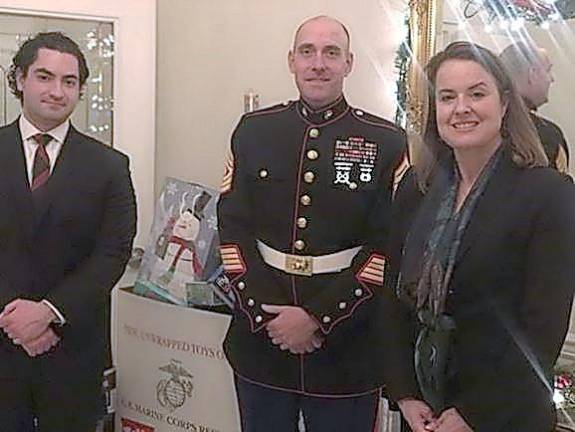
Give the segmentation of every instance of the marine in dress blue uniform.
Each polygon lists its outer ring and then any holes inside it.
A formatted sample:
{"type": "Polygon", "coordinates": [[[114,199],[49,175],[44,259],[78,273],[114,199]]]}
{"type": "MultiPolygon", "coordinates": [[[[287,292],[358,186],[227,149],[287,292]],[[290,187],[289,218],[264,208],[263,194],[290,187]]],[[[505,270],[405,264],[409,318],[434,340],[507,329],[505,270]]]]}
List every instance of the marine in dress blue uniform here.
{"type": "MultiPolygon", "coordinates": [[[[309,426],[315,415],[308,415],[305,404],[323,401],[323,416],[330,416],[343,427],[349,419],[338,418],[339,409],[332,401],[357,401],[364,397],[367,422],[372,424],[363,429],[355,423],[348,423],[353,431],[372,430],[379,390],[383,384],[378,323],[381,318],[374,299],[381,294],[385,261],[384,243],[387,236],[394,179],[406,168],[405,133],[390,122],[350,106],[341,92],[328,104],[318,108],[308,102],[305,86],[297,83],[303,98],[244,115],[234,131],[218,208],[222,260],[237,300],[236,310],[224,344],[226,354],[236,374],[244,431],[266,430],[262,418],[286,414],[294,418],[301,408],[309,426]],[[278,341],[269,330],[279,315],[264,305],[292,306],[302,309],[316,324],[313,352],[299,352],[278,341]],[[266,404],[254,413],[250,406],[252,391],[260,387],[266,404]],[[272,403],[274,395],[285,398],[285,402],[272,403]]],[[[325,16],[307,22],[318,23],[337,23],[325,16]]],[[[320,421],[318,430],[333,430],[320,421]]],[[[354,413],[357,418],[364,415],[356,406],[354,413]]],[[[283,423],[276,417],[274,428],[283,423]]],[[[293,431],[293,426],[285,424],[286,430],[293,431]]]]}

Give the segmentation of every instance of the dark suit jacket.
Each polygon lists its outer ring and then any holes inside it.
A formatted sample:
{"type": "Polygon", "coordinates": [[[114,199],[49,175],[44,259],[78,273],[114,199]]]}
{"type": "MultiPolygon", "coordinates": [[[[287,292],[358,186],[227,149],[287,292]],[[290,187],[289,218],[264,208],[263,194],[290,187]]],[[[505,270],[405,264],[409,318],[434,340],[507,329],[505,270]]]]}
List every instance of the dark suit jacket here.
{"type": "Polygon", "coordinates": [[[22,141],[17,121],[0,129],[0,309],[16,298],[39,300],[45,298],[61,311],[67,320],[66,325],[56,330],[63,336],[60,344],[51,352],[35,358],[28,357],[22,348],[14,346],[3,333],[0,337],[0,377],[23,379],[38,375],[40,370],[44,376],[57,379],[100,379],[104,365],[105,351],[105,313],[111,289],[120,277],[131,252],[132,241],[135,233],[135,200],[126,156],[79,132],[71,126],[48,183],[32,195],[28,182],[22,141]]]}
{"type": "MultiPolygon", "coordinates": [[[[456,407],[475,432],[520,431],[549,432],[554,422],[550,378],[568,327],[575,277],[575,188],[570,181],[550,168],[523,169],[516,166],[508,156],[504,155],[478,202],[459,249],[447,299],[447,311],[456,322],[449,368],[454,375],[448,381],[448,406],[456,407]]],[[[388,391],[396,400],[408,396],[418,396],[413,363],[414,336],[417,332],[412,308],[394,295],[406,233],[419,229],[414,221],[423,197],[416,188],[413,175],[408,175],[396,195],[390,254],[388,262],[386,297],[383,306],[384,325],[383,334],[386,350],[388,391]]]]}
{"type": "Polygon", "coordinates": [[[569,148],[562,131],[554,122],[538,115],[532,111],[530,116],[536,128],[546,154],[549,160],[550,167],[563,171],[568,168],[569,160],[569,148]]]}

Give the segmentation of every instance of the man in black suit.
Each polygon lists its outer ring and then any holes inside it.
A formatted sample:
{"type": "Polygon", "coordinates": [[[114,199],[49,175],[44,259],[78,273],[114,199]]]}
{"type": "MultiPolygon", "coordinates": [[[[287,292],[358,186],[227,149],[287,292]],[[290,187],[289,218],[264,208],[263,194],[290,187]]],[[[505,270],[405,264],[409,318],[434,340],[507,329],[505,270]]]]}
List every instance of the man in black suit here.
{"type": "Polygon", "coordinates": [[[94,431],[101,404],[101,385],[105,354],[105,311],[108,305],[110,291],[122,274],[130,253],[135,230],[135,200],[126,156],[77,131],[69,121],[89,73],[84,56],[75,42],[59,32],[41,33],[24,43],[14,58],[8,79],[11,90],[22,103],[22,115],[13,123],[0,129],[0,329],[0,429],[4,432],[27,432],[37,427],[41,432],[94,431]]]}
{"type": "Polygon", "coordinates": [[[537,130],[548,158],[550,166],[563,173],[568,172],[569,154],[569,149],[563,133],[558,125],[538,114],[537,109],[548,101],[550,85],[554,80],[551,72],[552,64],[546,50],[524,42],[517,42],[505,48],[500,55],[500,58],[514,80],[521,95],[530,111],[530,116],[537,130]]]}

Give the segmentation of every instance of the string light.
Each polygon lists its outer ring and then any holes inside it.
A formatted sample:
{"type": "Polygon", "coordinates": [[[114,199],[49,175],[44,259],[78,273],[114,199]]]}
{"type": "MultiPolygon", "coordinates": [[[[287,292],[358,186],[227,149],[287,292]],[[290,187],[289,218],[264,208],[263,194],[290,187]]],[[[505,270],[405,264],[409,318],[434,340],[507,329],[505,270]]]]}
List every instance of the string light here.
{"type": "Polygon", "coordinates": [[[462,0],[462,6],[463,14],[466,19],[470,19],[480,13],[484,15],[484,21],[490,24],[495,21],[500,22],[499,27],[506,30],[509,29],[516,31],[520,30],[526,21],[538,23],[542,28],[549,28],[550,22],[555,22],[575,17],[575,2],[572,0],[462,0]],[[505,21],[508,24],[500,24],[505,21]]]}
{"type": "Polygon", "coordinates": [[[113,105],[113,101],[112,96],[107,94],[105,87],[104,68],[106,64],[110,64],[115,52],[114,49],[114,37],[112,33],[105,34],[99,24],[95,29],[88,31],[85,35],[85,46],[88,52],[92,52],[102,61],[98,63],[93,75],[88,82],[92,90],[89,102],[89,106],[92,114],[89,117],[90,121],[87,129],[94,134],[106,135],[111,131],[111,125],[113,105]]]}

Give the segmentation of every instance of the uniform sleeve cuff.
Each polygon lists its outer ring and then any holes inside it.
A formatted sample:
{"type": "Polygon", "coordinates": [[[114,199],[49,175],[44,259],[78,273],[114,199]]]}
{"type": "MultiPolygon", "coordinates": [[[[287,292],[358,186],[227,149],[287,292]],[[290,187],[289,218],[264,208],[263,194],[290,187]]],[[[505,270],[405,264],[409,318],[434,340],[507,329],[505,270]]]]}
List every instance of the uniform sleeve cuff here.
{"type": "Polygon", "coordinates": [[[56,319],[55,324],[62,326],[66,323],[66,320],[62,313],[51,303],[48,300],[44,299],[41,302],[50,308],[55,315],[56,315],[56,319]]]}

